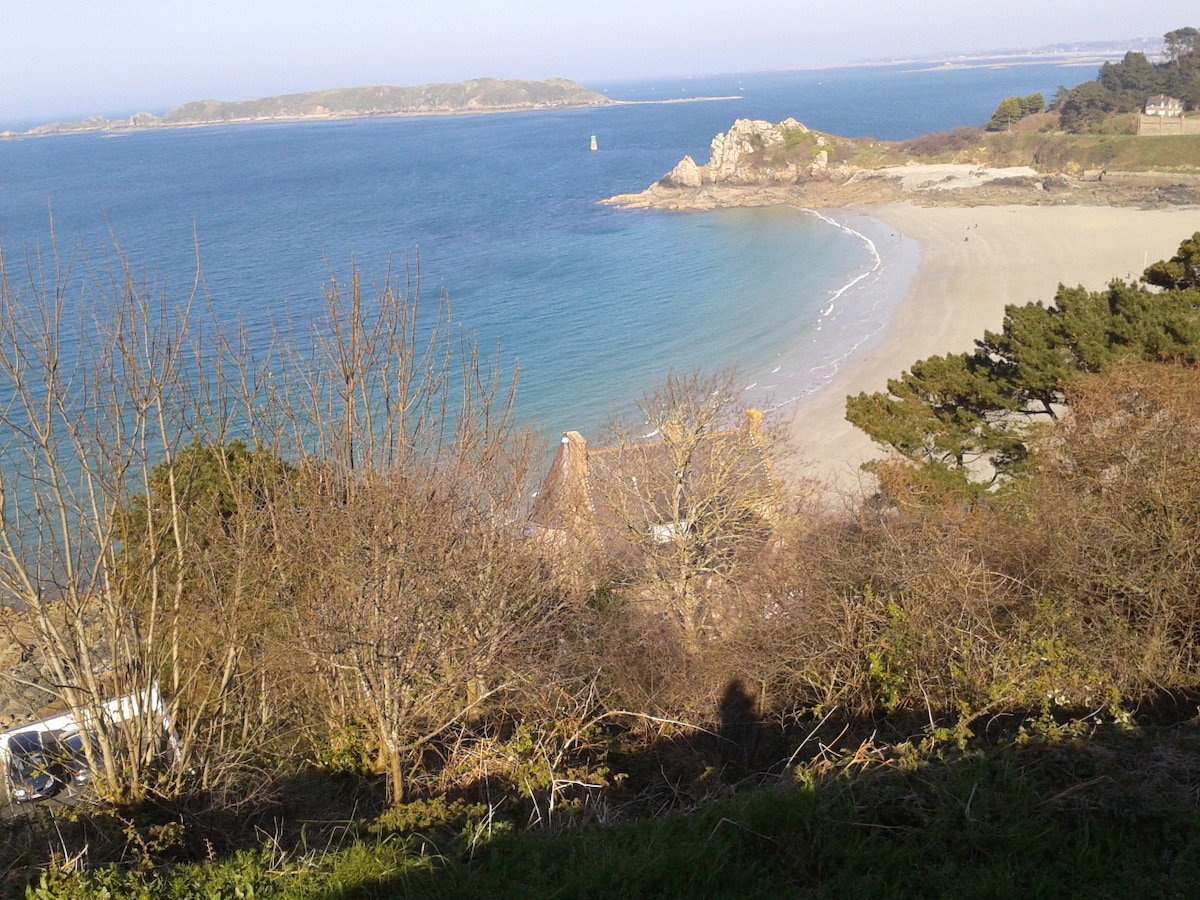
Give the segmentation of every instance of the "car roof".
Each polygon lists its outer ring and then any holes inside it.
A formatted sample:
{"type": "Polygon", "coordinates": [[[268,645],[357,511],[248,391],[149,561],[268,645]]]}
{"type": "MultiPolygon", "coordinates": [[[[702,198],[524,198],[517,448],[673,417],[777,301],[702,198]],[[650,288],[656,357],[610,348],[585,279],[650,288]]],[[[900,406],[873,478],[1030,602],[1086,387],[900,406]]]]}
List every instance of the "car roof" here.
{"type": "Polygon", "coordinates": [[[44,748],[44,740],[43,742],[42,732],[34,731],[20,732],[9,736],[8,745],[10,750],[25,751],[44,748]]]}

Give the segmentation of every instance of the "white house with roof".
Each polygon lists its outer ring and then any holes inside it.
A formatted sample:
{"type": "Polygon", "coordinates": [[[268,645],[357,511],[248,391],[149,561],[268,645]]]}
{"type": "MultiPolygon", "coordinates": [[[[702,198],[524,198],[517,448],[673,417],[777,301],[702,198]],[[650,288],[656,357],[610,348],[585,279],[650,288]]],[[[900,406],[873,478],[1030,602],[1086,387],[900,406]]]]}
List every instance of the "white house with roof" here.
{"type": "Polygon", "coordinates": [[[1145,105],[1145,116],[1183,116],[1183,104],[1180,99],[1162,94],[1149,97],[1145,105]]]}

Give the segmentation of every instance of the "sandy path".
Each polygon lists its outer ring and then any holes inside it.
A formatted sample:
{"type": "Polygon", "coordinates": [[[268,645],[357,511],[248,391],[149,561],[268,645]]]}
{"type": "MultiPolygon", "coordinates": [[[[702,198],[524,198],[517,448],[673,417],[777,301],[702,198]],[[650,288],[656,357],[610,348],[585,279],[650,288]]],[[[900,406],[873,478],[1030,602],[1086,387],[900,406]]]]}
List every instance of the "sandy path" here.
{"type": "Polygon", "coordinates": [[[883,452],[843,418],[846,395],[885,390],[887,379],[898,375],[917,360],[933,355],[972,349],[974,339],[1001,326],[1005,304],[1039,300],[1050,302],[1059,283],[1100,289],[1112,278],[1140,274],[1147,263],[1174,256],[1181,241],[1200,229],[1200,209],[1145,210],[1110,207],[921,207],[899,202],[864,210],[921,246],[922,260],[911,288],[877,346],[847,363],[828,386],[804,401],[791,425],[802,473],[851,490],[861,481],[859,464],[883,452]]]}

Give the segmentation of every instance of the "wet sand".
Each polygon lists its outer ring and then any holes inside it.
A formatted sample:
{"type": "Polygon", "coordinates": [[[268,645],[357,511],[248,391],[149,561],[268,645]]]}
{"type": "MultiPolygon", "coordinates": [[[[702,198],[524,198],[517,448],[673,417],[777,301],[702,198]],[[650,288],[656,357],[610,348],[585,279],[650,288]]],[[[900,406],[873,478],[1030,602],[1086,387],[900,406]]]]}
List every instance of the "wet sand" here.
{"type": "Polygon", "coordinates": [[[920,207],[903,202],[862,209],[921,247],[921,263],[906,296],[877,344],[846,362],[830,383],[800,402],[790,426],[797,457],[787,468],[853,495],[865,481],[859,467],[866,460],[884,455],[884,451],[843,419],[846,395],[886,390],[886,382],[925,357],[972,349],[975,338],[1002,325],[1005,305],[1039,300],[1050,303],[1059,283],[1099,290],[1114,278],[1138,277],[1147,264],[1175,255],[1181,242],[1200,229],[1200,209],[1144,210],[1124,207],[1034,206],[920,207]]]}

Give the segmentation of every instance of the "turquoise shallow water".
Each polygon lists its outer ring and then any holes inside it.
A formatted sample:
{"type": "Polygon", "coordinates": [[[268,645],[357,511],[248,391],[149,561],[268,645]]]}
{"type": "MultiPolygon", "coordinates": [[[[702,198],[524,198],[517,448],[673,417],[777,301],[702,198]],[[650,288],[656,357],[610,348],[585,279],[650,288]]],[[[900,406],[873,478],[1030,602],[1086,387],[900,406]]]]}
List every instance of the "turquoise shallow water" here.
{"type": "Polygon", "coordinates": [[[115,238],[139,270],[180,301],[192,285],[197,246],[209,297],[219,315],[264,338],[272,322],[302,323],[316,313],[330,271],[344,278],[352,265],[373,276],[419,259],[424,296],[448,293],[457,319],[521,369],[519,408],[549,437],[568,427],[591,432],[612,409],[653,385],[671,368],[740,366],[754,403],[784,402],[823,382],[844,357],[879,332],[916,263],[914,251],[862,216],[820,217],[792,208],[687,214],[616,210],[595,201],[648,186],[687,152],[703,161],[711,137],[739,117],[778,120],[790,115],[821,131],[897,138],[986,120],[1001,98],[1090,79],[1092,72],[1033,65],[1016,69],[917,72],[899,68],[765,74],[591,85],[621,100],[723,95],[741,98],[722,102],[651,104],[551,113],[273,125],[0,142],[0,242],[10,265],[28,249],[48,242],[51,216],[60,246],[95,257],[115,238]],[[599,152],[588,152],[590,135],[598,135],[599,152]]]}

